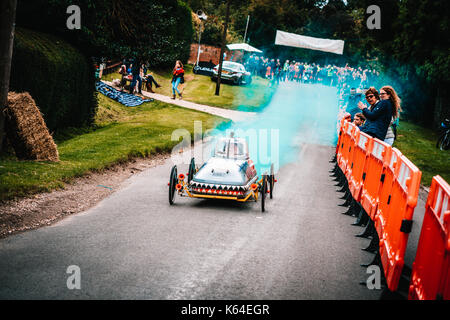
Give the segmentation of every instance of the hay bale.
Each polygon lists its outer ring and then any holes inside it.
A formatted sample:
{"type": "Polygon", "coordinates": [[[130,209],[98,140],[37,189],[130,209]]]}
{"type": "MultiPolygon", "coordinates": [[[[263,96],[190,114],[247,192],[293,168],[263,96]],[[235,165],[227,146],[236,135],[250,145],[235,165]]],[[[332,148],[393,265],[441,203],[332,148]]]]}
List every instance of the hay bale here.
{"type": "Polygon", "coordinates": [[[16,156],[20,159],[47,161],[59,161],[59,156],[56,144],[51,136],[40,112],[33,99],[28,92],[20,93],[10,92],[8,95],[8,105],[5,110],[6,118],[6,131],[8,140],[15,150],[16,156]]]}

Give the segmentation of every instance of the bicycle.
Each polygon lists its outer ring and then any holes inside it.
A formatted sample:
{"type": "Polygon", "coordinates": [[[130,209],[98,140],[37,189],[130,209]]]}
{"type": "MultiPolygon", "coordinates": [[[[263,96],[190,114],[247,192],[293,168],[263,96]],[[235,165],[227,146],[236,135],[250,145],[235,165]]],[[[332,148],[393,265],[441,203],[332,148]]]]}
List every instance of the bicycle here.
{"type": "Polygon", "coordinates": [[[442,132],[437,142],[436,147],[437,149],[438,147],[441,151],[445,150],[448,150],[450,147],[450,121],[449,119],[445,119],[441,124],[440,129],[442,132]]]}

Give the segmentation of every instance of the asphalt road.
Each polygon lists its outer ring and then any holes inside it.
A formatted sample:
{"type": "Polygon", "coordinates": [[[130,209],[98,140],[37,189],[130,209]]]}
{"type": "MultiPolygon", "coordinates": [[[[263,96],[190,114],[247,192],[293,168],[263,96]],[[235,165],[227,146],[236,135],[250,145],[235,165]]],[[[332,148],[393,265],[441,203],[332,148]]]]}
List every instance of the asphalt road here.
{"type": "MultiPolygon", "coordinates": [[[[355,219],[341,214],[347,209],[338,206],[342,201],[328,172],[333,165],[329,162],[334,150],[331,145],[306,143],[299,139],[295,159],[281,166],[274,191],[274,198],[268,200],[265,214],[260,211],[260,203],[237,203],[225,201],[203,200],[177,197],[173,207],[168,204],[168,178],[172,163],[170,159],[163,165],[149,169],[131,178],[124,187],[88,211],[67,218],[54,225],[16,235],[0,240],[0,299],[328,299],[379,299],[380,292],[358,284],[370,276],[359,264],[369,262],[373,255],[360,249],[368,245],[369,240],[354,237],[363,228],[350,225],[355,219]],[[69,290],[66,282],[71,275],[66,272],[68,267],[74,265],[80,268],[81,288],[69,290]]],[[[420,200],[415,214],[420,224],[414,225],[406,262],[412,263],[424,205],[420,200]]],[[[182,164],[178,172],[187,172],[188,164],[182,164]]]]}
{"type": "Polygon", "coordinates": [[[171,162],[144,172],[132,178],[129,185],[86,212],[66,219],[55,225],[13,236],[0,241],[0,298],[5,299],[223,299],[378,299],[380,292],[357,284],[369,276],[359,264],[370,261],[372,255],[359,249],[368,244],[369,240],[354,237],[362,228],[350,225],[355,219],[341,214],[345,209],[337,206],[342,203],[328,174],[332,148],[318,145],[302,145],[298,162],[284,166],[278,174],[274,198],[268,201],[267,212],[261,213],[259,203],[235,203],[177,198],[174,206],[169,206],[167,199],[167,183],[171,162]],[[81,275],[81,290],[68,290],[66,283],[69,276],[66,271],[70,265],[80,266],[81,275]]]}

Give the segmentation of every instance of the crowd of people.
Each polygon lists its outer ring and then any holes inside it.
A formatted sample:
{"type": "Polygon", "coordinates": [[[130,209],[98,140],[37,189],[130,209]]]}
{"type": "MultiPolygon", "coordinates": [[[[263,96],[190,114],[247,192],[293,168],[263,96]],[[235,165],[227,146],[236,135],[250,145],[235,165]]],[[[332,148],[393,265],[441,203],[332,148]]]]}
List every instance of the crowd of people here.
{"type": "Polygon", "coordinates": [[[304,83],[318,83],[326,85],[333,86],[350,90],[350,88],[368,88],[370,84],[378,86],[378,82],[379,72],[375,70],[360,67],[356,68],[350,67],[348,64],[343,67],[336,66],[330,64],[321,66],[315,63],[309,63],[292,60],[286,60],[282,62],[278,59],[270,58],[262,56],[252,55],[243,63],[246,68],[254,76],[258,76],[279,82],[292,81],[304,83]]]}
{"type": "MultiPolygon", "coordinates": [[[[129,90],[130,94],[139,93],[137,94],[142,94],[142,88],[145,87],[147,91],[154,93],[153,88],[153,83],[157,89],[161,87],[156,81],[153,75],[149,72],[148,63],[143,63],[136,59],[131,59],[127,60],[124,60],[119,70],[119,74],[121,74],[121,78],[118,84],[122,92],[127,89],[129,90]],[[126,82],[130,82],[129,86],[126,82]]],[[[172,71],[172,99],[176,99],[176,94],[178,94],[179,99],[182,99],[182,90],[179,85],[184,83],[184,71],[182,61],[177,60],[172,71]]]]}
{"type": "Polygon", "coordinates": [[[119,70],[119,74],[121,75],[119,86],[123,92],[127,88],[131,94],[137,93],[142,95],[142,87],[144,86],[150,92],[154,93],[153,88],[153,83],[156,88],[162,87],[156,81],[152,74],[149,73],[148,64],[143,63],[136,59],[131,59],[127,60],[123,60],[122,64],[119,70]],[[127,87],[127,81],[131,83],[127,87]]]}
{"type": "Polygon", "coordinates": [[[395,90],[390,86],[381,86],[380,75],[378,71],[367,68],[346,66],[324,65],[287,60],[282,63],[279,59],[270,59],[263,56],[251,55],[244,63],[246,69],[254,75],[271,80],[270,85],[277,84],[281,82],[292,82],[320,84],[337,87],[339,96],[340,110],[354,123],[364,132],[373,137],[392,145],[396,137],[396,130],[399,120],[399,114],[401,110],[400,100],[395,90]],[[382,87],[378,91],[375,87],[382,87]]]}

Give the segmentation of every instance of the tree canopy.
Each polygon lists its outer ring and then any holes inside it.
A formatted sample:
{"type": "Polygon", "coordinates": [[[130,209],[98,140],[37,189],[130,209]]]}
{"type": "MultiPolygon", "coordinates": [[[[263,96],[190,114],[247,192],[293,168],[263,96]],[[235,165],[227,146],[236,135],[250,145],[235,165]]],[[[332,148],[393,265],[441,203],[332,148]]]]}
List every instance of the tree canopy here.
{"type": "Polygon", "coordinates": [[[81,0],[76,3],[81,9],[81,30],[67,30],[66,21],[69,16],[66,12],[68,6],[74,3],[70,0],[24,0],[19,2],[17,18],[17,23],[23,26],[59,35],[81,48],[87,55],[92,56],[114,58],[137,57],[148,61],[153,65],[160,66],[171,65],[176,60],[187,60],[193,35],[193,29],[190,9],[184,2],[177,0],[145,0],[132,2],[123,0],[81,0]]]}
{"type": "MultiPolygon", "coordinates": [[[[449,35],[450,13],[450,1],[420,0],[251,0],[237,2],[233,0],[230,31],[238,37],[243,37],[245,31],[247,15],[251,15],[246,42],[262,50],[266,56],[288,59],[294,58],[322,64],[349,64],[353,66],[373,67],[381,71],[386,83],[394,86],[399,92],[407,111],[404,116],[427,125],[440,121],[442,117],[450,115],[445,105],[449,103],[449,92],[445,89],[450,81],[450,39],[449,35]],[[342,56],[323,52],[274,45],[276,29],[308,36],[336,39],[345,40],[344,54],[342,56]],[[370,15],[366,11],[370,5],[378,5],[381,11],[381,29],[368,29],[366,23],[370,15]]],[[[208,14],[223,17],[223,1],[218,4],[213,0],[187,0],[188,4],[195,10],[201,9],[208,14]]]]}

